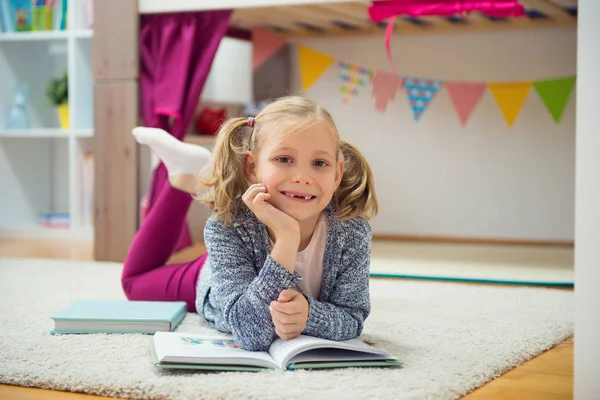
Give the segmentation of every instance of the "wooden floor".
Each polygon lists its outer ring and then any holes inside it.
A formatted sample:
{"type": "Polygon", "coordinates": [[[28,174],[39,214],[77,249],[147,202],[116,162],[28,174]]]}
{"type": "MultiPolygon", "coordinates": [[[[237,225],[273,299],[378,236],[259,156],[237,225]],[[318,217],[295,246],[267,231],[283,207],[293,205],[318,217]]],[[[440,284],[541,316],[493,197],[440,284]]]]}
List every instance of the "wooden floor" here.
{"type": "MultiPolygon", "coordinates": [[[[479,399],[514,399],[539,400],[573,399],[573,339],[569,339],[550,350],[499,377],[464,397],[468,400],[479,399]]],[[[93,249],[90,243],[80,242],[34,241],[12,240],[0,240],[0,257],[35,257],[89,260],[93,260],[93,249]]],[[[5,385],[0,385],[0,399],[29,400],[76,400],[99,399],[103,397],[5,385]]],[[[192,259],[205,250],[202,245],[197,245],[173,256],[172,261],[181,261],[192,259]]]]}

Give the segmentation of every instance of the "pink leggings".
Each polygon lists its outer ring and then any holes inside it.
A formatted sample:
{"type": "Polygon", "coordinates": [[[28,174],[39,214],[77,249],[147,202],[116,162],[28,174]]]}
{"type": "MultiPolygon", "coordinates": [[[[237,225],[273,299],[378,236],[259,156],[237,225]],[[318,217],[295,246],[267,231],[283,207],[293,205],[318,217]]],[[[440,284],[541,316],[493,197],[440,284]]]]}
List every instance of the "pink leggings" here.
{"type": "Polygon", "coordinates": [[[172,254],[182,231],[188,211],[193,200],[189,194],[174,188],[166,181],[157,201],[136,235],[130,248],[125,261],[121,280],[123,289],[128,300],[161,301],[186,301],[188,312],[195,312],[196,287],[198,278],[207,256],[207,253],[193,261],[186,263],[165,265],[172,254]]]}

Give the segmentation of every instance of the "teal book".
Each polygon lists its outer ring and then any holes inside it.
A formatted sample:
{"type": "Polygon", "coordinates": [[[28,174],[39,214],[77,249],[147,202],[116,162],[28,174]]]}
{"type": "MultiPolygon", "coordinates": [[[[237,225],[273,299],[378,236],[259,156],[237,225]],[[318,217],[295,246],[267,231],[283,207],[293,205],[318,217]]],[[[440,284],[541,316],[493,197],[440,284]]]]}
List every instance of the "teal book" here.
{"type": "Polygon", "coordinates": [[[174,330],[185,317],[187,311],[186,302],[130,301],[80,300],[66,308],[59,311],[51,317],[54,321],[55,327],[51,334],[76,333],[138,333],[153,334],[157,332],[169,332],[174,330]]]}
{"type": "Polygon", "coordinates": [[[303,335],[290,340],[277,339],[271,345],[268,351],[262,352],[245,350],[235,339],[224,337],[213,337],[175,332],[156,332],[153,337],[153,344],[151,348],[151,358],[155,367],[167,369],[186,369],[232,371],[260,371],[268,369],[281,370],[314,369],[360,367],[400,367],[404,363],[384,349],[370,345],[358,339],[335,341],[303,335]]]}

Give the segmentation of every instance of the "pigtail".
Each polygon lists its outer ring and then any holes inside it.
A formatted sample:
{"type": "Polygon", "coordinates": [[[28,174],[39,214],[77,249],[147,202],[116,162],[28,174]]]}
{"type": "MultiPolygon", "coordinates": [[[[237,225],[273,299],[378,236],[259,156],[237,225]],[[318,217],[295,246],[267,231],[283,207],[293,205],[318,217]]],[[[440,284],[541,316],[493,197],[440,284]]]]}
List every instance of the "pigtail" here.
{"type": "Polygon", "coordinates": [[[225,122],[219,130],[213,152],[212,160],[208,171],[200,177],[201,192],[197,198],[209,206],[214,213],[216,218],[222,219],[226,225],[232,224],[232,215],[236,213],[242,205],[241,197],[250,184],[244,172],[245,164],[245,154],[249,149],[248,139],[244,133],[244,127],[248,126],[248,118],[232,118],[225,122]]]}
{"type": "Polygon", "coordinates": [[[370,219],[376,215],[378,211],[378,202],[375,192],[374,179],[372,171],[369,165],[364,157],[357,148],[345,142],[340,141],[340,149],[344,162],[344,169],[342,179],[339,186],[334,195],[334,205],[337,211],[337,215],[340,220],[345,220],[357,217],[362,217],[366,219],[370,219]]]}

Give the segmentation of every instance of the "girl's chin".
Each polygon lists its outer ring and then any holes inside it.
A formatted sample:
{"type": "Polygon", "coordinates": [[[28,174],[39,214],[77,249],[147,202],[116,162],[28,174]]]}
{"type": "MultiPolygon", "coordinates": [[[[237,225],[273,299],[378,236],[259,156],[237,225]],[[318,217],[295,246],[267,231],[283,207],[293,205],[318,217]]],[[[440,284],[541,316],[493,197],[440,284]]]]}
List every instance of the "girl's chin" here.
{"type": "Polygon", "coordinates": [[[314,211],[304,210],[295,209],[291,209],[288,207],[289,208],[280,209],[280,210],[296,220],[296,221],[301,222],[314,218],[316,215],[314,211]]]}

